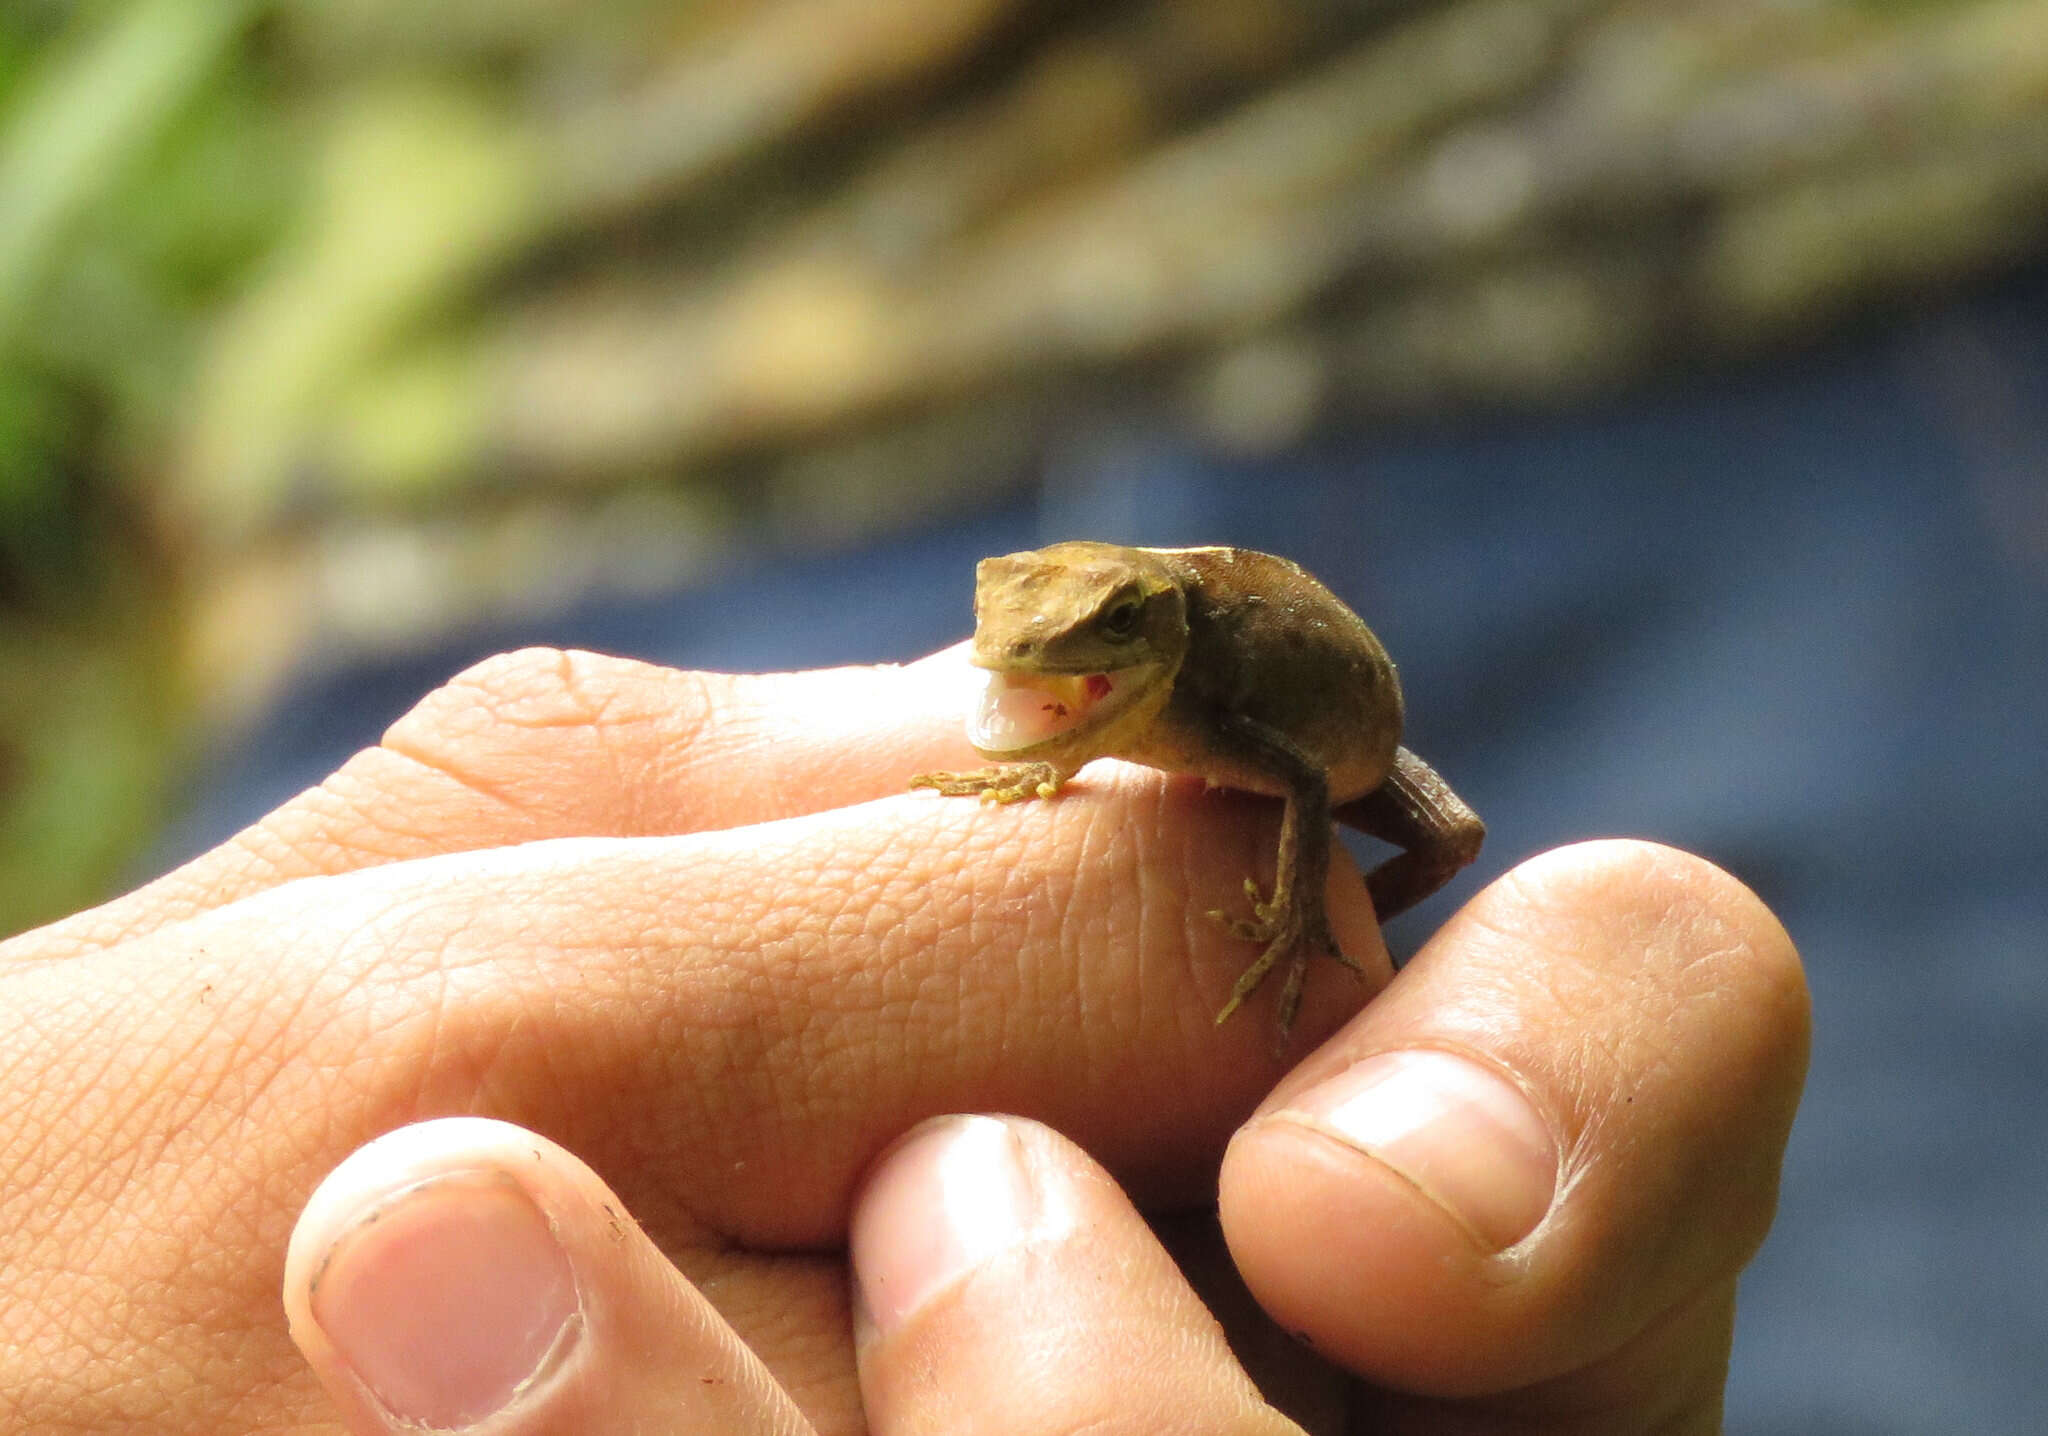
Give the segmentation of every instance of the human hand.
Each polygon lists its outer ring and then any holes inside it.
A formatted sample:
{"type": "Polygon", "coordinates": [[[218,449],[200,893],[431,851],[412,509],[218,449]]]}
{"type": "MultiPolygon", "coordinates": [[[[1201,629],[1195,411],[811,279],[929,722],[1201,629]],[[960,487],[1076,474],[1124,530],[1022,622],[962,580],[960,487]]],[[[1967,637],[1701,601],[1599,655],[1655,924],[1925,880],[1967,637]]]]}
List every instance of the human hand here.
{"type": "MultiPolygon", "coordinates": [[[[1126,769],[1094,774],[1058,803],[1006,815],[894,793],[908,774],[963,756],[939,691],[955,676],[944,657],[913,668],[724,681],[583,657],[523,654],[487,665],[434,696],[334,779],[163,883],[0,949],[12,1030],[0,1180],[17,1217],[0,1241],[11,1333],[0,1415],[75,1429],[256,1430],[333,1421],[276,1316],[281,1281],[301,1340],[359,1431],[384,1429],[337,1358],[307,1285],[318,1271],[331,1295],[376,1233],[363,1208],[432,1218],[433,1197],[482,1192],[508,1246],[522,1211],[544,1211],[573,1277],[580,1336],[492,1429],[598,1431],[640,1420],[741,1431],[942,1429],[1032,1430],[1098,1402],[1108,1429],[1288,1429],[1259,1405],[1127,1202],[1200,1204],[1225,1139],[1275,1077],[1260,1024],[1207,1025],[1240,955],[1192,912],[1251,868],[1271,836],[1263,810],[1126,769]],[[564,1151],[505,1145],[499,1127],[434,1125],[370,1150],[308,1212],[287,1274],[277,1256],[314,1180],[374,1134],[441,1112],[489,1112],[555,1135],[608,1174],[645,1238],[564,1151]],[[920,1117],[973,1108],[1024,1111],[1080,1138],[1124,1184],[1037,1126],[941,1122],[862,1168],[920,1117]],[[1006,1151],[1023,1161],[1028,1209],[1066,1213],[1020,1245],[999,1214],[1006,1151]],[[839,1260],[849,1217],[873,1332],[855,1363],[839,1260]],[[918,1237],[976,1269],[939,1282],[918,1237]],[[396,1208],[364,1195],[407,1185],[456,1170],[396,1208]],[[951,1240],[964,1191],[979,1239],[951,1240]]],[[[1606,1431],[1674,1410],[1712,1420],[1734,1272],[1761,1231],[1804,1052],[1804,999],[1788,944],[1753,899],[1702,863],[1625,846],[1563,854],[1479,898],[1372,1009],[1282,1086],[1224,1164],[1224,1219],[1247,1277],[1292,1325],[1355,1370],[1480,1400],[1432,1411],[1347,1380],[1295,1398],[1314,1426],[1356,1400],[1440,1431],[1454,1409],[1494,1423],[1567,1405],[1606,1431]],[[1410,1044],[1459,1047],[1508,1066],[1536,1097],[1567,1178],[1533,1239],[1487,1257],[1511,1210],[1459,1225],[1386,1170],[1281,1109],[1355,1053],[1410,1044]]],[[[1332,919],[1349,951],[1382,955],[1355,872],[1332,876],[1332,919]]],[[[1359,991],[1314,983],[1299,1031],[1326,1035],[1359,991]]],[[[1457,1184],[1396,1143],[1390,1154],[1442,1191],[1457,1184]]]]}

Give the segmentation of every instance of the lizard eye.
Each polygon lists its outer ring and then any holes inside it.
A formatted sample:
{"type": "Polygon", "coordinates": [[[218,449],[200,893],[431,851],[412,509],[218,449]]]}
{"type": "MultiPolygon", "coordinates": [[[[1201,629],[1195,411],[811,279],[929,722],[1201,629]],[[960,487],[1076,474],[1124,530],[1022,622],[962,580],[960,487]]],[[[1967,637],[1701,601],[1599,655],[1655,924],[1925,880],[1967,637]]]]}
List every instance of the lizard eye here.
{"type": "Polygon", "coordinates": [[[1135,635],[1141,611],[1141,601],[1134,595],[1122,598],[1105,610],[1098,624],[1104,635],[1114,640],[1125,640],[1135,635]]]}

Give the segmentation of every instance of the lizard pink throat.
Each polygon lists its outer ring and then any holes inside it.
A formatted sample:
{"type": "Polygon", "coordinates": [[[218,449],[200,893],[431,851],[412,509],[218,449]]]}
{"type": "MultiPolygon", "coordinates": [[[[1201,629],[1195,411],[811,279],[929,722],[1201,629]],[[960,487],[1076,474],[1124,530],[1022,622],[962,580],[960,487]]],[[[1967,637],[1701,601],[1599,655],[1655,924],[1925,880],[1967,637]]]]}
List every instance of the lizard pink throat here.
{"type": "Polygon", "coordinates": [[[1107,673],[1068,675],[991,672],[979,703],[968,722],[968,737],[977,749],[990,753],[1006,753],[1037,746],[1085,725],[1100,722],[1122,707],[1130,695],[1143,689],[1142,679],[1152,668],[1151,664],[1107,673]]]}

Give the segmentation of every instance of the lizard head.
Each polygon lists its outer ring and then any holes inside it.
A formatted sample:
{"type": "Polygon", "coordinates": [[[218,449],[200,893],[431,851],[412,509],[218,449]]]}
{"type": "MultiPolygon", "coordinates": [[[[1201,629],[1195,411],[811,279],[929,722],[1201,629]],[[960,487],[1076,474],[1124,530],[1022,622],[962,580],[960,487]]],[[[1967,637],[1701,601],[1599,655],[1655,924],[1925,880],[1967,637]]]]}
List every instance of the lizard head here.
{"type": "Polygon", "coordinates": [[[990,671],[990,681],[969,730],[974,746],[990,756],[1079,756],[1110,752],[1124,725],[1141,723],[1164,702],[1188,645],[1184,592],[1164,564],[1144,550],[1090,542],[1073,542],[984,560],[977,567],[973,663],[990,671]]]}

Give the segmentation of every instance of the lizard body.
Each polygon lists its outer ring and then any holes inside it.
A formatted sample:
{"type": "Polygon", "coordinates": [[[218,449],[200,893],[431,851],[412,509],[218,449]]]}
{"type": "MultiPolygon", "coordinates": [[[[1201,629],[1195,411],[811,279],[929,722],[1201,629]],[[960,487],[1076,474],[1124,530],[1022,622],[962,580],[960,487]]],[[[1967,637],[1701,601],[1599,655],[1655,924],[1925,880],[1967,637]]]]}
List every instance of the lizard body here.
{"type": "Polygon", "coordinates": [[[1006,802],[1053,795],[1085,762],[1109,756],[1285,799],[1272,897],[1247,880],[1253,918],[1222,921],[1263,950],[1240,978],[1216,1021],[1224,1021],[1278,962],[1288,963],[1278,1011],[1282,1038],[1292,1024],[1310,956],[1318,950],[1351,967],[1328,929],[1323,902],[1333,816],[1404,849],[1366,878],[1381,920],[1428,896],[1477,855],[1484,825],[1428,765],[1400,745],[1404,705],[1394,666],[1369,626],[1308,573],[1286,559],[1235,548],[1145,549],[1087,541],[986,559],[977,568],[973,662],[991,675],[970,727],[970,741],[995,765],[970,772],[921,774],[911,785],[1006,802]]]}

